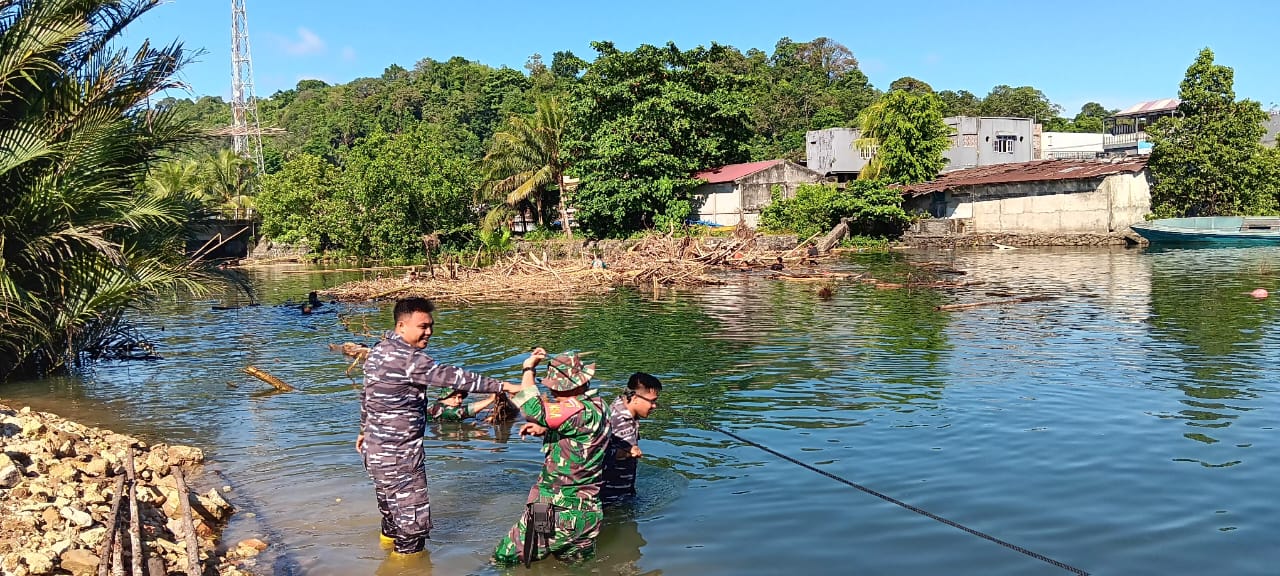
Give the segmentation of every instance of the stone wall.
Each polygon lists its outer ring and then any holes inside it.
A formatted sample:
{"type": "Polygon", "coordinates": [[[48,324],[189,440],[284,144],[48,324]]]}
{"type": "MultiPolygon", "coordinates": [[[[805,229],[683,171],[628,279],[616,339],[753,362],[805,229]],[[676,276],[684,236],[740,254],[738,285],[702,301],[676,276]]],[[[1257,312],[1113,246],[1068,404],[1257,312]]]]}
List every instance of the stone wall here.
{"type": "Polygon", "coordinates": [[[305,243],[293,244],[287,244],[276,242],[263,236],[249,253],[248,259],[261,261],[274,260],[299,259],[311,253],[311,247],[305,243]]]}

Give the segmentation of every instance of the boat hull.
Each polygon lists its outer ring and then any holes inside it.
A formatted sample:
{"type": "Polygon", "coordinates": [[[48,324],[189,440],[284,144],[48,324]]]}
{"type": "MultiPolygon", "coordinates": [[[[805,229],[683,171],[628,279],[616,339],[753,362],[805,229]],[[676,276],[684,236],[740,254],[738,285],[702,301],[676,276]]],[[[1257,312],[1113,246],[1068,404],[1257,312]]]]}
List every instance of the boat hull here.
{"type": "Polygon", "coordinates": [[[1152,244],[1197,244],[1227,246],[1243,246],[1280,245],[1280,219],[1271,218],[1221,217],[1200,217],[1157,220],[1132,224],[1131,229],[1152,244]]]}

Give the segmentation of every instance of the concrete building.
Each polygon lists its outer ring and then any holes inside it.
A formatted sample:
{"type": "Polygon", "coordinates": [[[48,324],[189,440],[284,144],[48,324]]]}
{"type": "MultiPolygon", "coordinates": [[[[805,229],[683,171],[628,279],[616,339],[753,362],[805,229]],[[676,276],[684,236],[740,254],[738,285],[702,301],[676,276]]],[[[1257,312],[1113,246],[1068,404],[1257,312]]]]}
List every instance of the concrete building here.
{"type": "Polygon", "coordinates": [[[1027,118],[984,117],[962,117],[947,117],[943,119],[953,131],[951,147],[943,154],[948,162],[943,172],[983,166],[1029,161],[1033,159],[1033,138],[1034,120],[1027,118]]]}
{"type": "Polygon", "coordinates": [[[1144,157],[1109,161],[1043,160],[974,168],[947,173],[933,181],[903,187],[905,195],[904,207],[910,212],[923,211],[938,220],[928,224],[950,233],[1076,234],[1089,233],[1099,234],[1122,233],[1133,223],[1141,221],[1150,211],[1150,177],[1144,157]]]}
{"type": "MultiPolygon", "coordinates": [[[[943,156],[949,161],[943,171],[1014,162],[1025,162],[1035,158],[1033,134],[1036,126],[1030,118],[968,117],[956,116],[943,119],[952,130],[952,144],[943,156]]],[[[831,128],[806,132],[806,166],[824,175],[843,181],[856,178],[876,152],[874,147],[857,148],[856,143],[860,136],[860,131],[852,128],[831,128]]]]}
{"type": "Polygon", "coordinates": [[[773,187],[780,187],[784,198],[793,197],[798,186],[803,183],[813,183],[822,180],[823,175],[793,162],[781,159],[723,166],[698,172],[693,177],[705,181],[692,192],[694,209],[702,222],[728,226],[736,225],[740,220],[750,226],[758,226],[761,209],[770,202],[773,187]]]}
{"type": "Polygon", "coordinates": [[[1180,101],[1176,97],[1137,103],[1104,120],[1104,130],[1103,144],[1105,155],[1118,156],[1145,154],[1150,153],[1151,144],[1147,139],[1145,128],[1159,119],[1176,114],[1180,101]]]}
{"type": "Polygon", "coordinates": [[[1280,110],[1271,110],[1268,115],[1268,119],[1266,123],[1266,133],[1263,138],[1263,144],[1269,146],[1273,147],[1277,146],[1277,137],[1280,132],[1280,110]]]}
{"type": "Polygon", "coordinates": [[[1103,144],[1104,134],[1094,133],[1043,132],[1040,136],[1040,155],[1035,159],[1095,159],[1103,156],[1104,150],[1103,144]]]}

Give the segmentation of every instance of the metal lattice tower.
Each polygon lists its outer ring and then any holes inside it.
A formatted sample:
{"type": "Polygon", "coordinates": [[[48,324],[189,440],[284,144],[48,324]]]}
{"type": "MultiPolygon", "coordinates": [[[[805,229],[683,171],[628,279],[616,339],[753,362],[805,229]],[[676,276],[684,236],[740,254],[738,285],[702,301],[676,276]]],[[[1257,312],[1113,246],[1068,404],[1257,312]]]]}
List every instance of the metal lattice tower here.
{"type": "Polygon", "coordinates": [[[236,153],[250,159],[259,174],[264,172],[261,138],[261,130],[257,109],[257,98],[254,88],[251,55],[245,5],[245,0],[232,0],[233,25],[232,30],[232,121],[231,134],[233,141],[233,148],[236,153]]]}

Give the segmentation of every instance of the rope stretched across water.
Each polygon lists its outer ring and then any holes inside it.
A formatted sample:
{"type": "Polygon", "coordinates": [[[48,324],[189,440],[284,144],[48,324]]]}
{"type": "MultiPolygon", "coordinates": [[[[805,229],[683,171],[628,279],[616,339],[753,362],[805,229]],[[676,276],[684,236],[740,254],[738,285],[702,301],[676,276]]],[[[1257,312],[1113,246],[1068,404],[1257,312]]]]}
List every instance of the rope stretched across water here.
{"type": "Polygon", "coordinates": [[[1081,576],[1088,576],[1089,573],[1081,569],[964,525],[902,501],[799,460],[795,458],[726,430],[703,421],[699,418],[692,418],[677,410],[672,410],[681,418],[749,445],[789,462],[858,490],[960,530],[987,540],[1028,556],[1081,576]]]}

